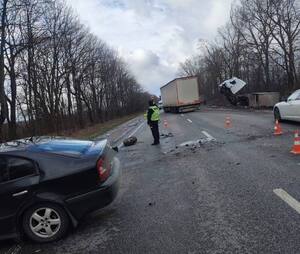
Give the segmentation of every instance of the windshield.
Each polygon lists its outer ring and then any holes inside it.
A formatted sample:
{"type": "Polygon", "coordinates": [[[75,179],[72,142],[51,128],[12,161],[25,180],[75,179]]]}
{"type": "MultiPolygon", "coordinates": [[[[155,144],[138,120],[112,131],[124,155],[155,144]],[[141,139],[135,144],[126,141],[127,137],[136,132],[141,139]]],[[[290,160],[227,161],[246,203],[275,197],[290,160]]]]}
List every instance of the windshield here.
{"type": "Polygon", "coordinates": [[[299,100],[300,100],[300,90],[297,90],[297,91],[293,93],[293,94],[288,97],[288,101],[299,100]]]}

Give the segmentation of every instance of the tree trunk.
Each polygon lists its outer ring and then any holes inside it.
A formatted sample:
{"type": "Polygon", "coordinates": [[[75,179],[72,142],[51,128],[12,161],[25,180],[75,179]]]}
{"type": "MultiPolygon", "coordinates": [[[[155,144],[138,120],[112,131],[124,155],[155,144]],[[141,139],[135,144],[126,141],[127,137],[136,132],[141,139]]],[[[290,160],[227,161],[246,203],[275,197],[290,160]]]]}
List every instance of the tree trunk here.
{"type": "Polygon", "coordinates": [[[15,60],[13,56],[11,60],[10,74],[11,90],[10,115],[11,115],[9,125],[9,138],[12,139],[16,139],[17,137],[17,132],[16,113],[16,103],[17,89],[15,69],[15,60]]]}
{"type": "Polygon", "coordinates": [[[7,8],[7,4],[8,0],[3,0],[2,14],[1,19],[1,32],[0,53],[0,100],[1,110],[0,121],[0,125],[3,125],[4,121],[8,118],[8,110],[5,92],[5,86],[4,88],[5,78],[5,72],[4,67],[5,69],[4,60],[4,55],[6,39],[6,29],[7,23],[6,25],[7,8]]]}

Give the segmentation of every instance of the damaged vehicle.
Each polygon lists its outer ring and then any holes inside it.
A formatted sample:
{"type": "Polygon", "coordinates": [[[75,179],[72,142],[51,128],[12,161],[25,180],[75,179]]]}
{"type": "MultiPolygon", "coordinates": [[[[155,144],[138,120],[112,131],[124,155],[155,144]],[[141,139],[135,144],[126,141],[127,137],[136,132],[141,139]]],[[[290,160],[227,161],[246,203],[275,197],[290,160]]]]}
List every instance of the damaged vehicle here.
{"type": "Polygon", "coordinates": [[[249,106],[249,100],[248,96],[239,95],[239,92],[246,86],[246,82],[245,82],[242,80],[235,77],[232,77],[234,78],[224,81],[223,83],[219,85],[219,89],[220,93],[224,95],[231,104],[235,106],[239,105],[242,106],[249,106]]]}
{"type": "Polygon", "coordinates": [[[0,239],[13,238],[23,234],[33,241],[42,243],[54,241],[63,237],[71,227],[76,227],[80,219],[86,214],[104,207],[111,203],[115,198],[119,189],[120,167],[120,162],[115,156],[115,152],[108,144],[106,140],[96,142],[54,137],[35,137],[37,138],[24,139],[1,144],[0,149],[0,201],[1,205],[0,214],[0,239]]]}
{"type": "Polygon", "coordinates": [[[300,122],[300,89],[298,90],[297,90],[288,97],[286,101],[283,101],[276,104],[273,109],[274,115],[275,120],[281,121],[282,120],[287,120],[296,121],[300,122]]]}

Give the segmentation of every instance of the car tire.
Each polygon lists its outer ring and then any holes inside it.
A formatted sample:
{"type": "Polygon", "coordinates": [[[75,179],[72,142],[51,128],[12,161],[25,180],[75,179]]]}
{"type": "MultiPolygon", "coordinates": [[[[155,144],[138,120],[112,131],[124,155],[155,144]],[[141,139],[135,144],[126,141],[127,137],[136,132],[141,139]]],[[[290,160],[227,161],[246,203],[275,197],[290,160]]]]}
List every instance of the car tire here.
{"type": "Polygon", "coordinates": [[[42,243],[46,243],[58,240],[65,236],[69,228],[70,223],[69,218],[65,210],[58,205],[51,203],[41,203],[43,204],[38,204],[31,207],[24,213],[22,224],[25,235],[31,240],[35,242],[42,243]]]}
{"type": "Polygon", "coordinates": [[[274,110],[274,118],[275,122],[276,120],[281,121],[282,120],[280,112],[278,108],[276,107],[274,110]]]}

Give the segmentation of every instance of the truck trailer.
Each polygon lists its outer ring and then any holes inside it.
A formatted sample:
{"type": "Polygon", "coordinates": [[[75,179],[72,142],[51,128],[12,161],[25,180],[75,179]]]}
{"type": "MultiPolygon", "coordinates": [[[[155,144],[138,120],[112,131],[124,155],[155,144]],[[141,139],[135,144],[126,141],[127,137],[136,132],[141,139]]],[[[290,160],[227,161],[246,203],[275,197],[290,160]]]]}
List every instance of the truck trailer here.
{"type": "Polygon", "coordinates": [[[198,79],[197,77],[186,77],[182,78],[177,78],[171,81],[162,87],[160,88],[161,92],[161,96],[163,105],[164,112],[171,112],[176,113],[193,111],[198,108],[201,103],[199,92],[198,79]]]}

